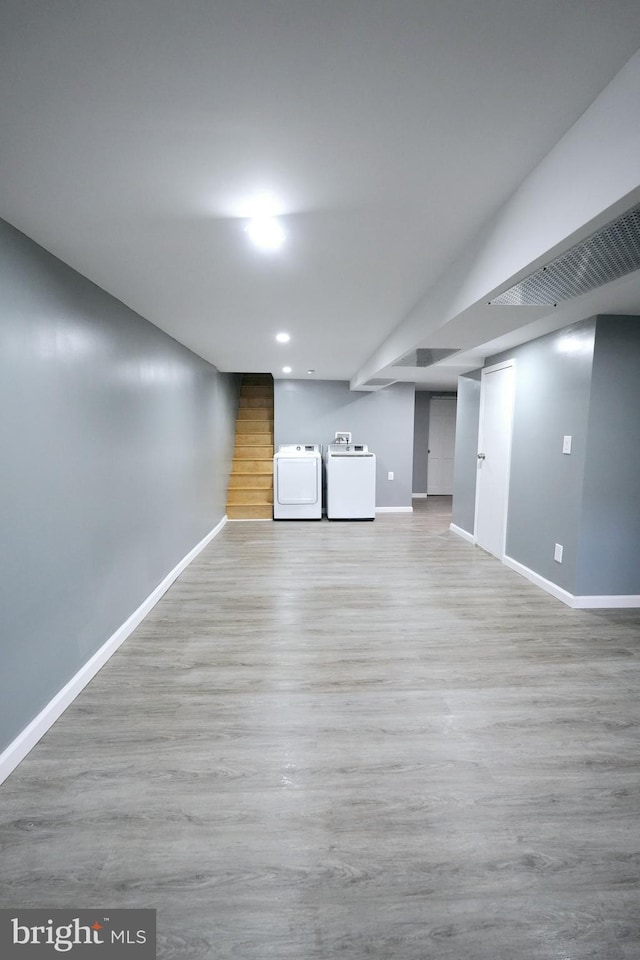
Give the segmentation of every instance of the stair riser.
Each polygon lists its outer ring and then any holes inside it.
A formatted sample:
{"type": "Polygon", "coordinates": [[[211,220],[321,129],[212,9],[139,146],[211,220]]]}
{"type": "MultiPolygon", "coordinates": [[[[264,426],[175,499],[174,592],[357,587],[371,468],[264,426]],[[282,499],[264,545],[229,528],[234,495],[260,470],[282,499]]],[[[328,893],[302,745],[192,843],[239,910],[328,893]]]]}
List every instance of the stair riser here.
{"type": "Polygon", "coordinates": [[[273,403],[273,385],[243,385],[241,389],[240,396],[241,399],[247,397],[256,397],[269,398],[273,403]]]}
{"type": "Polygon", "coordinates": [[[234,456],[234,460],[272,460],[273,456],[273,447],[270,445],[247,445],[235,447],[234,456]]]}
{"type": "Polygon", "coordinates": [[[273,479],[272,474],[236,474],[231,475],[229,482],[229,489],[239,488],[246,489],[267,489],[272,492],[273,486],[273,479]]]}
{"type": "Polygon", "coordinates": [[[237,421],[244,420],[269,421],[273,421],[273,412],[271,408],[255,407],[238,407],[237,421]]]}
{"type": "Polygon", "coordinates": [[[264,436],[273,437],[273,422],[270,420],[236,420],[236,436],[238,437],[246,433],[260,433],[264,436]]]}
{"type": "Polygon", "coordinates": [[[272,498],[271,491],[267,490],[249,490],[231,489],[228,491],[227,504],[230,505],[241,504],[250,505],[259,504],[272,506],[272,498]]]}
{"type": "Polygon", "coordinates": [[[266,409],[273,410],[273,398],[261,397],[245,397],[241,396],[239,402],[239,408],[266,409]]]}
{"type": "Polygon", "coordinates": [[[267,505],[239,505],[229,504],[227,507],[227,518],[231,520],[254,519],[260,519],[271,520],[273,517],[273,510],[271,506],[267,505]]]}
{"type": "Polygon", "coordinates": [[[273,461],[269,459],[255,460],[256,459],[246,460],[236,460],[233,461],[233,474],[260,474],[273,476],[273,461]]]}
{"type": "Polygon", "coordinates": [[[271,448],[273,448],[273,437],[271,432],[265,433],[237,434],[235,440],[236,450],[238,447],[255,446],[263,447],[268,445],[271,448]]]}

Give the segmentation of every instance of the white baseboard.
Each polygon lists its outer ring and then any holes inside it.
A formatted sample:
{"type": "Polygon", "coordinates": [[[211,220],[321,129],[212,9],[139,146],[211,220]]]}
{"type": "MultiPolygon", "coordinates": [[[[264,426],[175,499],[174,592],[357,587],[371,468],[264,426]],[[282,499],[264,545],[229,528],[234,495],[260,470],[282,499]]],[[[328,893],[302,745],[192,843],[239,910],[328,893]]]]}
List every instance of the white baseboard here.
{"type": "Polygon", "coordinates": [[[158,602],[181,573],[223,528],[227,521],[226,515],[171,571],[145,600],[88,661],[79,670],[75,675],[56,695],[0,755],[0,783],[1,785],[103,666],[124,642],[158,602]]]}
{"type": "Polygon", "coordinates": [[[579,609],[602,609],[607,608],[611,609],[620,608],[640,608],[640,595],[576,595],[572,606],[579,609]]]}
{"type": "Polygon", "coordinates": [[[418,493],[414,492],[413,494],[412,492],[412,499],[427,499],[427,493],[418,493]]]}
{"type": "Polygon", "coordinates": [[[574,595],[548,580],[514,559],[505,555],[504,561],[506,565],[573,609],[635,608],[640,607],[640,595],[574,595]]]}
{"type": "Polygon", "coordinates": [[[576,606],[573,601],[577,599],[570,593],[509,556],[505,555],[503,559],[504,564],[567,605],[572,607],[576,606]]]}
{"type": "Polygon", "coordinates": [[[454,533],[463,539],[473,544],[476,543],[474,535],[468,532],[463,529],[452,523],[451,522],[449,529],[454,533]]]}
{"type": "Polygon", "coordinates": [[[384,507],[376,506],[375,513],[413,513],[413,506],[384,507]]]}

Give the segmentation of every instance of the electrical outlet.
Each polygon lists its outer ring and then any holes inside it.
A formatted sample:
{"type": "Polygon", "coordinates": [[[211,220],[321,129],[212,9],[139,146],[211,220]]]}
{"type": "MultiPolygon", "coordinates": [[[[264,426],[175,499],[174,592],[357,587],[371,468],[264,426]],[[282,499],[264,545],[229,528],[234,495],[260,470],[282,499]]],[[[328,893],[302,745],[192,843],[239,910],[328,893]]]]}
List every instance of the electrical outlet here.
{"type": "Polygon", "coordinates": [[[563,553],[563,545],[556,543],[554,551],[554,560],[559,563],[562,563],[563,553]]]}
{"type": "Polygon", "coordinates": [[[394,480],[394,473],[393,471],[389,471],[388,474],[388,480],[390,481],[394,480]]]}

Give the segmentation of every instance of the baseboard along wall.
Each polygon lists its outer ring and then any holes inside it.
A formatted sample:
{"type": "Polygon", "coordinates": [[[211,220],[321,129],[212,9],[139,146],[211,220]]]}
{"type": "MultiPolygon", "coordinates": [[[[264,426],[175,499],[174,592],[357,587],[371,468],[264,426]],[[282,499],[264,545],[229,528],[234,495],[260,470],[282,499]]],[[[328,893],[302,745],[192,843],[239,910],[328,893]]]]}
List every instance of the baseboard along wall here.
{"type": "Polygon", "coordinates": [[[475,537],[470,533],[452,523],[450,525],[450,530],[460,537],[475,545],[475,537]]]}
{"type": "Polygon", "coordinates": [[[0,755],[0,785],[7,778],[117,650],[131,634],[158,602],[181,573],[224,527],[227,521],[226,515],[167,575],[155,589],[131,615],[84,665],[0,755]]]}
{"type": "MultiPolygon", "coordinates": [[[[574,595],[550,581],[513,558],[505,555],[502,560],[504,564],[568,606],[574,609],[593,609],[640,608],[640,595],[574,595]]],[[[475,545],[475,536],[451,523],[450,530],[458,536],[475,545]]]]}

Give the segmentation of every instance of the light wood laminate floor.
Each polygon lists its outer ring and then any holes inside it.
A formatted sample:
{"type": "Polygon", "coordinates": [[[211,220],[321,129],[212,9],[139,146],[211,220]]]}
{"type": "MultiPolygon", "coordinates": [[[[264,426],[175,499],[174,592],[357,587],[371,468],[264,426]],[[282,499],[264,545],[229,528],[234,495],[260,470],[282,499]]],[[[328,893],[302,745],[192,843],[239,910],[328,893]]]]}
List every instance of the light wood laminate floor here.
{"type": "Polygon", "coordinates": [[[374,523],[230,523],[185,572],[150,615],[0,790],[1,820],[0,907],[154,907],[158,909],[159,958],[255,960],[366,960],[638,960],[640,956],[640,748],[640,617],[638,611],[572,611],[484,553],[448,532],[450,500],[430,497],[411,515],[379,515],[374,523]]]}

